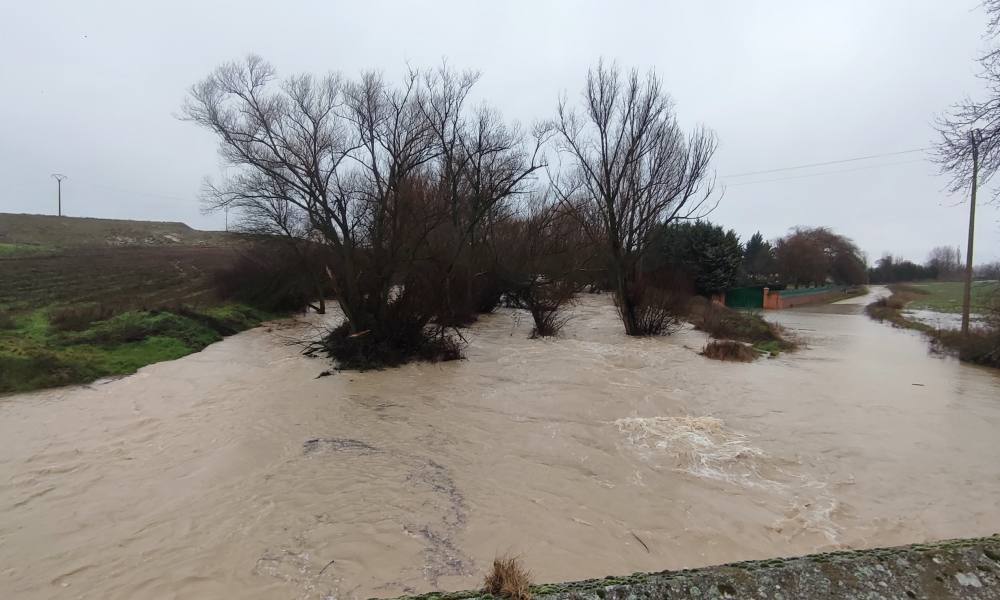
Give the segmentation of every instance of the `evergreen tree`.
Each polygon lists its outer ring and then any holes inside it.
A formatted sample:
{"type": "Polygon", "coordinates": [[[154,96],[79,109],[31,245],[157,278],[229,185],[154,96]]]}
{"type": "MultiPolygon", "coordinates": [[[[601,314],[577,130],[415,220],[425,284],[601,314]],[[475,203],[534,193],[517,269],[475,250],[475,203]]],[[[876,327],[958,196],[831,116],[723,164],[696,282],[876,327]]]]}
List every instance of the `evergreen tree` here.
{"type": "Polygon", "coordinates": [[[743,258],[743,276],[745,281],[749,283],[766,283],[773,274],[776,268],[773,247],[758,230],[749,240],[746,245],[743,258]]]}
{"type": "Polygon", "coordinates": [[[735,285],[743,259],[743,250],[738,235],[732,230],[726,231],[722,227],[706,221],[673,223],[662,227],[658,233],[657,243],[653,245],[654,253],[647,262],[647,268],[669,268],[686,276],[693,284],[697,294],[706,295],[723,292],[735,285]]]}

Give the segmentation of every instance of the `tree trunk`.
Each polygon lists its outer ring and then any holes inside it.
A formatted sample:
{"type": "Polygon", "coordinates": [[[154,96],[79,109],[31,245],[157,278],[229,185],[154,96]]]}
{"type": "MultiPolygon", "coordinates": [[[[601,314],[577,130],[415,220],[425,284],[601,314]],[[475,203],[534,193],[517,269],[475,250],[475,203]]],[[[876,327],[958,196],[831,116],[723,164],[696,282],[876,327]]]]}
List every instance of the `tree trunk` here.
{"type": "Polygon", "coordinates": [[[636,320],[634,300],[629,292],[629,285],[624,266],[616,263],[613,267],[615,271],[615,280],[616,292],[620,315],[622,319],[626,334],[630,336],[635,336],[642,334],[638,330],[638,324],[636,320]]]}

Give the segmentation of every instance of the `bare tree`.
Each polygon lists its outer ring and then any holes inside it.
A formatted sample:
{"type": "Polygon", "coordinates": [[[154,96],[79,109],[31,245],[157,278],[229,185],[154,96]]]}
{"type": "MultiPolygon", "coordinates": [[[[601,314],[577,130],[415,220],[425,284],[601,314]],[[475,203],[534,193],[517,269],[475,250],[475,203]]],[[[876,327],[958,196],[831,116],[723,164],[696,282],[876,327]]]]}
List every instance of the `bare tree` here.
{"type": "MultiPolygon", "coordinates": [[[[943,172],[951,177],[950,191],[959,192],[968,189],[972,184],[974,167],[973,154],[974,147],[978,145],[978,181],[980,185],[988,182],[1000,167],[1000,49],[993,49],[978,59],[981,69],[979,76],[986,84],[986,93],[982,99],[974,99],[967,96],[953,106],[950,111],[938,118],[937,128],[940,136],[934,155],[943,172]]],[[[985,0],[981,3],[987,13],[988,22],[985,37],[993,40],[1000,32],[1000,0],[985,0]]]]}
{"type": "Polygon", "coordinates": [[[192,89],[183,110],[187,118],[217,134],[228,175],[221,184],[209,186],[208,205],[213,208],[236,207],[257,222],[269,222],[280,231],[287,215],[303,216],[303,229],[329,247],[334,292],[347,321],[339,330],[343,337],[380,347],[420,344],[426,325],[447,311],[441,295],[461,248],[488,214],[528,185],[532,173],[540,167],[537,140],[534,153],[524,149],[521,132],[504,124],[497,114],[485,108],[469,119],[463,106],[474,76],[455,76],[444,68],[435,79],[411,70],[399,85],[391,85],[375,72],[364,73],[356,81],[343,81],[337,74],[320,78],[298,74],[278,84],[274,69],[260,58],[252,55],[243,62],[225,64],[192,89]]]}
{"type": "Polygon", "coordinates": [[[824,227],[809,228],[805,227],[796,227],[787,235],[776,242],[775,253],[778,270],[787,283],[821,285],[830,281],[838,284],[855,285],[865,283],[867,276],[866,262],[863,254],[853,241],[824,227]]]}
{"type": "Polygon", "coordinates": [[[524,135],[517,126],[506,126],[497,111],[481,105],[469,116],[462,109],[469,92],[479,78],[479,73],[471,71],[458,74],[443,64],[437,70],[425,72],[419,104],[440,150],[437,172],[440,188],[448,206],[453,229],[449,251],[453,258],[449,263],[445,280],[448,317],[457,323],[469,319],[472,311],[490,308],[499,298],[499,288],[481,284],[486,279],[496,277],[496,255],[490,243],[495,224],[513,216],[514,210],[511,200],[530,191],[534,173],[543,166],[541,149],[549,133],[545,127],[537,126],[532,133],[533,147],[526,147],[523,141],[524,135]]]}
{"type": "Polygon", "coordinates": [[[925,266],[935,271],[935,278],[946,280],[960,277],[962,266],[962,253],[958,247],[943,246],[939,246],[932,249],[925,266]]]}
{"type": "Polygon", "coordinates": [[[534,324],[531,337],[543,337],[556,335],[569,319],[564,310],[572,304],[575,296],[583,286],[587,269],[592,259],[589,242],[576,220],[559,208],[549,195],[538,194],[524,203],[515,218],[506,223],[501,236],[502,248],[501,252],[507,298],[511,306],[526,310],[531,314],[534,324]]]}
{"type": "Polygon", "coordinates": [[[643,77],[635,70],[624,73],[615,65],[607,65],[603,61],[589,71],[583,95],[582,111],[573,110],[564,98],[560,102],[554,124],[559,152],[568,158],[570,165],[566,172],[552,176],[553,186],[564,207],[575,214],[590,236],[607,248],[610,277],[626,333],[632,335],[656,334],[655,327],[663,320],[642,318],[642,305],[657,293],[641,279],[640,263],[656,227],[674,220],[704,216],[715,183],[708,166],[717,146],[715,135],[703,126],[686,135],[677,122],[673,104],[656,75],[651,73],[643,77]]]}

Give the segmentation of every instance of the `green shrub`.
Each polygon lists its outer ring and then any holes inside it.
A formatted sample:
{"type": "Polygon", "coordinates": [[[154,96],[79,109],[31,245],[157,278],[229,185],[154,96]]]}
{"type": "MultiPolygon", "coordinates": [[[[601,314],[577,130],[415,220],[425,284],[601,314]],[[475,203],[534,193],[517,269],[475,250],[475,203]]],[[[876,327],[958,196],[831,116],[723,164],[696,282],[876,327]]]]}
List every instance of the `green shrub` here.
{"type": "Polygon", "coordinates": [[[65,385],[96,379],[103,374],[98,370],[87,365],[64,360],[55,353],[41,350],[33,350],[19,354],[0,351],[0,393],[14,392],[65,385]]]}
{"type": "Polygon", "coordinates": [[[91,328],[76,334],[70,334],[65,337],[66,341],[73,344],[91,344],[107,348],[118,345],[138,342],[153,336],[164,336],[178,339],[190,348],[199,349],[222,338],[221,334],[204,326],[194,319],[167,311],[129,311],[95,324],[91,328]]]}

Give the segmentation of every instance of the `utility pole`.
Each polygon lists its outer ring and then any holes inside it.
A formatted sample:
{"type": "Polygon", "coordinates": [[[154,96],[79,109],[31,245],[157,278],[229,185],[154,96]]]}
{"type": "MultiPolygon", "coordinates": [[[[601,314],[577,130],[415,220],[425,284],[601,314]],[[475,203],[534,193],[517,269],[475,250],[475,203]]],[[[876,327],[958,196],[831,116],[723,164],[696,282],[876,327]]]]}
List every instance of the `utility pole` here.
{"type": "Polygon", "coordinates": [[[52,177],[57,180],[58,192],[58,216],[61,216],[61,182],[69,177],[62,174],[55,173],[57,174],[52,174],[52,177]]]}
{"type": "Polygon", "coordinates": [[[969,333],[970,323],[971,297],[971,289],[973,274],[973,256],[976,198],[978,182],[979,156],[979,144],[981,140],[981,131],[977,129],[970,132],[973,164],[970,205],[969,224],[967,248],[965,280],[963,298],[963,306],[961,330],[963,337],[967,337],[969,333]]]}

